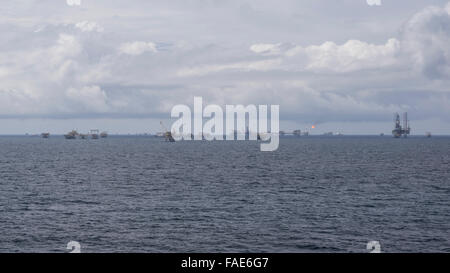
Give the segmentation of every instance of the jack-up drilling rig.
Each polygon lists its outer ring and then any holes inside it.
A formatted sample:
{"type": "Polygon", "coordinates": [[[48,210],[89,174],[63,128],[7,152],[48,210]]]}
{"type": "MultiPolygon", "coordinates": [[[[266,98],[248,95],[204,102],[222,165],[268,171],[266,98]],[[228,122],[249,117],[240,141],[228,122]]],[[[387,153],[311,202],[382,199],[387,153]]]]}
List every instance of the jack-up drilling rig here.
{"type": "Polygon", "coordinates": [[[392,131],[393,137],[398,138],[402,137],[402,136],[406,138],[410,133],[409,121],[408,120],[407,113],[406,111],[403,115],[403,127],[401,124],[400,120],[400,116],[397,112],[395,115],[395,129],[392,131]]]}

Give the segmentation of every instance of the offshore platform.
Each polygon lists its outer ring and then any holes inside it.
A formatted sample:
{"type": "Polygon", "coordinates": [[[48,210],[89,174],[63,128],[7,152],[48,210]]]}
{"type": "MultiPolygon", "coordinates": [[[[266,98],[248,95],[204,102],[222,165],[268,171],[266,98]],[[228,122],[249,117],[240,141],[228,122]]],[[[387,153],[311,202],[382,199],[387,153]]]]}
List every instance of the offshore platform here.
{"type": "Polygon", "coordinates": [[[410,133],[410,128],[407,113],[406,111],[403,115],[403,127],[401,124],[400,120],[400,116],[397,112],[395,115],[395,129],[392,131],[393,137],[398,138],[402,137],[402,136],[406,138],[410,133]]]}

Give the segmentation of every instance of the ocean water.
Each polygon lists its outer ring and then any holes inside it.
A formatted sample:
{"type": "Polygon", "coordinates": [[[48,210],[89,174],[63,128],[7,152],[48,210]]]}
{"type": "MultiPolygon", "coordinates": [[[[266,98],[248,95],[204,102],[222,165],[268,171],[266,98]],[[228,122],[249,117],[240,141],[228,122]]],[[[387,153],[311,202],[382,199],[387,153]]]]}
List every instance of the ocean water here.
{"type": "Polygon", "coordinates": [[[259,152],[259,142],[233,141],[166,143],[159,139],[140,137],[114,137],[98,140],[68,140],[54,136],[49,139],[26,137],[0,137],[0,252],[67,252],[66,246],[69,241],[80,242],[82,252],[345,252],[367,252],[366,246],[369,241],[380,241],[382,252],[450,252],[450,137],[396,139],[388,137],[307,137],[296,139],[282,139],[277,152],[259,152]]]}

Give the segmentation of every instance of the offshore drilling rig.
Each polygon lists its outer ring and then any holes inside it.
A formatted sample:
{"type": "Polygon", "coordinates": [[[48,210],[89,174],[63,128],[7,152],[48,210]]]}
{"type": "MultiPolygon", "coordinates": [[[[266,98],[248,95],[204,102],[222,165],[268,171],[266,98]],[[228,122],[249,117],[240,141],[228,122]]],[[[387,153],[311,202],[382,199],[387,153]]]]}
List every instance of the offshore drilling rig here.
{"type": "Polygon", "coordinates": [[[403,127],[401,124],[400,120],[400,116],[397,112],[395,115],[395,129],[392,131],[393,137],[398,138],[402,137],[402,136],[406,138],[410,133],[409,121],[408,120],[407,113],[406,111],[403,115],[403,127]]]}

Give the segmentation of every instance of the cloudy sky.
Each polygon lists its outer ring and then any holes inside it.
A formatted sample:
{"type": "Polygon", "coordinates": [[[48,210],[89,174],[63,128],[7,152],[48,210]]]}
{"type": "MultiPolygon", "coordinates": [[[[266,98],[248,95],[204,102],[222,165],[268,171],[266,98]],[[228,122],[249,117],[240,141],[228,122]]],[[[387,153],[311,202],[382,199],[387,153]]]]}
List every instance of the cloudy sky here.
{"type": "Polygon", "coordinates": [[[46,131],[60,134],[75,128],[81,131],[97,128],[114,133],[158,132],[161,118],[170,126],[170,109],[177,104],[192,105],[194,96],[202,96],[207,104],[280,104],[281,129],[288,130],[310,128],[313,123],[317,125],[313,132],[338,131],[348,134],[375,134],[392,130],[394,112],[409,111],[414,134],[424,134],[427,130],[437,134],[450,134],[450,2],[446,0],[382,0],[380,5],[368,5],[367,0],[179,0],[161,1],[139,0],[5,0],[0,7],[0,134],[40,133],[46,131]]]}

